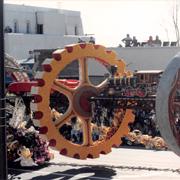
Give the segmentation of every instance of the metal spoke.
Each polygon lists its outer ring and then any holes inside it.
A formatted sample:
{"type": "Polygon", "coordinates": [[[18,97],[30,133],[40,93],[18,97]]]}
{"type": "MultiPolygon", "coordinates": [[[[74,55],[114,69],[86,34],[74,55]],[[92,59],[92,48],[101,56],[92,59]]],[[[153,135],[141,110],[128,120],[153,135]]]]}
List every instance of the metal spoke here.
{"type": "Polygon", "coordinates": [[[89,81],[88,72],[87,59],[86,58],[80,58],[79,61],[79,70],[80,82],[81,84],[85,83],[89,83],[87,84],[91,83],[89,81]]]}
{"type": "Polygon", "coordinates": [[[86,146],[93,145],[92,137],[92,133],[91,120],[90,118],[86,119],[83,119],[83,145],[86,146]]]}
{"type": "Polygon", "coordinates": [[[57,129],[58,129],[69,120],[73,117],[75,116],[75,115],[71,107],[70,107],[65,114],[61,115],[59,113],[59,117],[58,115],[56,122],[55,120],[55,125],[57,129]]]}
{"type": "Polygon", "coordinates": [[[54,80],[54,82],[52,86],[52,89],[57,91],[67,96],[71,96],[73,94],[74,90],[73,88],[69,88],[69,87],[60,82],[58,81],[60,80],[54,80]]]}
{"type": "Polygon", "coordinates": [[[107,84],[108,80],[106,78],[104,81],[99,84],[100,85],[95,86],[98,92],[100,92],[104,90],[107,86],[107,84]]]}

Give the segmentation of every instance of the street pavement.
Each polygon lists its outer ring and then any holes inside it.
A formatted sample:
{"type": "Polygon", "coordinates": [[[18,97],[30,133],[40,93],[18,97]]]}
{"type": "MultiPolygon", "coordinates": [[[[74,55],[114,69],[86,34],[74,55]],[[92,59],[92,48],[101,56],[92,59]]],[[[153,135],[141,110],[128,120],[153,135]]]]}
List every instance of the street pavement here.
{"type": "Polygon", "coordinates": [[[180,158],[171,151],[159,151],[140,149],[116,148],[118,149],[112,149],[111,153],[107,155],[102,155],[97,159],[79,160],[66,157],[59,155],[58,151],[53,151],[55,155],[54,161],[53,159],[46,165],[44,167],[31,169],[27,168],[19,169],[13,168],[9,168],[9,179],[34,180],[110,180],[108,179],[124,180],[180,180],[180,158]]]}

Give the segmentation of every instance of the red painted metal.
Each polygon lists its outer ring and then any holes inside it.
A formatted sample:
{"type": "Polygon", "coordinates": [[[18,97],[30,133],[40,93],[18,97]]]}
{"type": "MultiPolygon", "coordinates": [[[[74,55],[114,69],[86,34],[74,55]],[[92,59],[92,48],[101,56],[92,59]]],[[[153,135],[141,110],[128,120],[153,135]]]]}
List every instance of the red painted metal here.
{"type": "MultiPolygon", "coordinates": [[[[8,87],[8,91],[11,93],[19,94],[22,93],[27,93],[31,91],[31,87],[33,86],[37,86],[38,84],[38,82],[36,81],[33,81],[29,82],[15,82],[9,85],[8,87]]],[[[70,79],[66,80],[68,79],[59,79],[59,83],[60,82],[65,85],[71,88],[74,88],[78,86],[79,82],[78,80],[70,79]]]]}
{"type": "Polygon", "coordinates": [[[9,85],[8,87],[8,91],[11,93],[19,94],[22,93],[30,92],[32,86],[37,86],[37,81],[33,81],[29,82],[15,82],[9,85]]]}

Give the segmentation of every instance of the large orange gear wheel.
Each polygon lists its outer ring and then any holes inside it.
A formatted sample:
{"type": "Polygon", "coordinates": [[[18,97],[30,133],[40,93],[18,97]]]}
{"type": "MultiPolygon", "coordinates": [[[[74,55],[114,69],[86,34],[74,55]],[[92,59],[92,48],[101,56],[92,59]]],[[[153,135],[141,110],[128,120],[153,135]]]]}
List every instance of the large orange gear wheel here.
{"type": "MultiPolygon", "coordinates": [[[[100,85],[96,86],[91,83],[88,76],[87,59],[92,58],[104,65],[117,65],[117,71],[119,76],[124,75],[130,76],[132,74],[126,70],[124,61],[117,59],[116,54],[112,51],[106,50],[104,46],[99,45],[87,44],[81,43],[83,44],[78,44],[66,46],[65,48],[60,50],[56,50],[53,54],[53,59],[48,59],[43,63],[44,71],[38,72],[35,77],[38,82],[38,87],[33,87],[31,91],[35,98],[34,103],[31,104],[31,107],[34,112],[34,121],[36,125],[40,126],[40,134],[46,135],[49,141],[50,146],[52,146],[59,150],[61,154],[71,157],[81,159],[91,158],[95,158],[99,157],[99,154],[106,154],[110,152],[112,146],[115,147],[119,146],[121,142],[121,137],[125,136],[129,131],[128,124],[134,121],[134,116],[132,110],[128,109],[123,111],[123,117],[122,121],[119,125],[114,134],[107,137],[103,141],[93,142],[92,139],[92,132],[91,122],[92,116],[90,107],[90,103],[88,100],[90,97],[95,96],[103,89],[106,83],[106,80],[101,83],[100,85]],[[60,127],[73,117],[77,117],[82,121],[83,133],[83,144],[75,144],[69,141],[62,136],[59,132],[60,127]],[[76,88],[70,88],[62,83],[56,79],[59,73],[68,65],[74,61],[74,60],[78,60],[79,64],[79,75],[80,77],[79,82],[76,88]],[[50,103],[50,94],[53,89],[65,95],[69,102],[69,106],[64,114],[56,121],[52,121],[50,103]]],[[[113,130],[111,129],[110,135],[113,130]]]]}

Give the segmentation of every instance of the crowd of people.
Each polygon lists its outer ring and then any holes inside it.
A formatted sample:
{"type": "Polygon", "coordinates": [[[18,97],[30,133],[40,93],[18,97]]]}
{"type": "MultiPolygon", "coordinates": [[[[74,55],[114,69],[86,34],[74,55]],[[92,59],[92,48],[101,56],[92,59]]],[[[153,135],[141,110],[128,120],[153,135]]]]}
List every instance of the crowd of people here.
{"type": "MultiPolygon", "coordinates": [[[[94,44],[95,44],[95,38],[91,36],[92,37],[90,37],[88,42],[94,44]]],[[[85,41],[80,38],[78,38],[78,43],[86,43],[86,41],[85,41]]]]}
{"type": "MultiPolygon", "coordinates": [[[[128,33],[125,38],[122,39],[122,43],[123,42],[125,47],[135,47],[142,46],[153,47],[157,47],[162,45],[162,41],[160,39],[158,35],[157,34],[154,40],[152,36],[149,36],[149,39],[145,42],[141,42],[143,43],[138,42],[137,37],[136,39],[136,35],[135,37],[134,35],[132,39],[128,33]]],[[[122,47],[122,45],[118,45],[121,47],[122,47]]]]}

